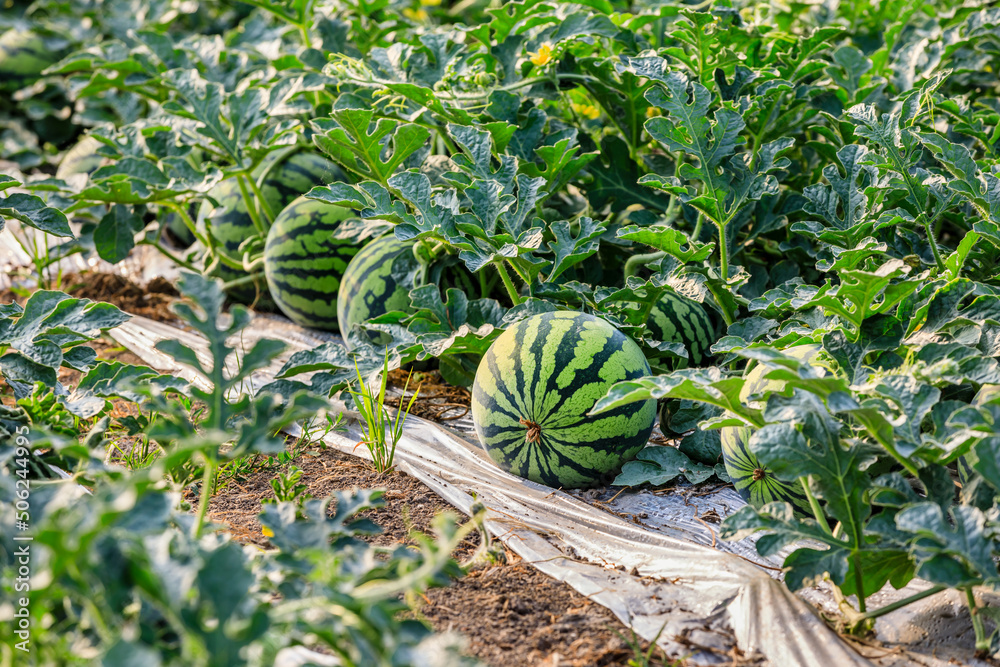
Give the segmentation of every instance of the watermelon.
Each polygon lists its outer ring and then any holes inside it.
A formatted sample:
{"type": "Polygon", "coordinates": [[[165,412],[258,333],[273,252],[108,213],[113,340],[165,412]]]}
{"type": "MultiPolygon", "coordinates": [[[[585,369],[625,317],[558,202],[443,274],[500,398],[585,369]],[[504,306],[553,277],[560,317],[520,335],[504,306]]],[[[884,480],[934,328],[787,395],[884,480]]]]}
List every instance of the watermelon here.
{"type": "Polygon", "coordinates": [[[660,341],[682,343],[688,352],[689,366],[695,366],[703,364],[709,356],[709,348],[715,342],[714,327],[703,306],[697,302],[673,292],[665,292],[653,307],[646,323],[651,334],[660,341]]]}
{"type": "Polygon", "coordinates": [[[44,39],[32,30],[9,29],[0,36],[0,89],[12,90],[25,87],[37,80],[42,71],[57,61],[59,55],[47,46],[44,39]]]}
{"type": "MultiPolygon", "coordinates": [[[[420,265],[413,252],[413,243],[400,241],[390,233],[370,243],[353,258],[343,276],[337,297],[338,311],[337,317],[340,331],[346,335],[354,325],[392,311],[410,312],[409,292],[413,288],[420,265]]],[[[389,337],[385,334],[372,334],[372,340],[378,344],[387,344],[389,337]]]]}
{"type": "Polygon", "coordinates": [[[336,164],[319,154],[313,152],[303,151],[294,153],[276,164],[270,166],[265,174],[260,186],[264,198],[269,202],[278,202],[278,207],[272,207],[272,212],[276,215],[293,200],[316,186],[345,180],[345,175],[336,164]]]}
{"type": "Polygon", "coordinates": [[[598,415],[587,414],[614,383],[648,375],[651,370],[641,350],[632,340],[605,321],[589,314],[570,312],[549,312],[524,319],[503,333],[488,350],[477,372],[472,393],[472,414],[478,438],[491,459],[502,469],[527,479],[554,487],[577,488],[596,486],[615,474],[646,445],[655,420],[656,402],[652,400],[632,403],[598,415]]]}
{"type": "MultiPolygon", "coordinates": [[[[277,214],[296,198],[315,186],[342,179],[340,170],[335,164],[316,154],[304,152],[294,154],[269,169],[260,185],[261,193],[273,212],[277,214]]],[[[213,209],[210,203],[206,202],[199,213],[199,223],[204,224],[208,233],[233,258],[241,257],[240,246],[246,241],[260,234],[246,208],[237,180],[231,177],[216,185],[208,194],[219,204],[213,209]]],[[[235,300],[244,303],[254,303],[262,309],[273,309],[274,305],[266,291],[266,282],[263,277],[252,284],[235,287],[229,291],[229,296],[235,300]]],[[[219,263],[213,272],[213,276],[228,282],[244,276],[245,272],[219,263]]]]}
{"type": "Polygon", "coordinates": [[[343,275],[350,261],[359,252],[360,244],[353,239],[338,239],[334,234],[342,222],[355,214],[349,209],[300,196],[278,215],[269,231],[264,252],[265,275],[271,295],[282,312],[293,321],[303,326],[333,330],[337,329],[337,297],[343,275]]]}
{"type": "MultiPolygon", "coordinates": [[[[796,513],[812,516],[812,511],[799,482],[787,482],[776,478],[771,470],[761,464],[750,450],[748,444],[754,430],[748,427],[724,427],[720,433],[724,465],[739,494],[748,503],[758,509],[770,502],[785,501],[791,504],[796,513]]],[[[764,365],[757,365],[747,374],[740,395],[741,402],[760,409],[764,407],[764,403],[749,398],[770,391],[781,392],[785,382],[764,379],[764,375],[772,368],[764,365]]],[[[788,355],[813,364],[820,373],[825,373],[822,367],[813,363],[820,349],[820,345],[810,344],[783,351],[788,355]]]]}
{"type": "Polygon", "coordinates": [[[797,514],[812,516],[810,505],[798,482],[787,482],[777,479],[769,469],[761,465],[749,448],[748,443],[754,431],[749,427],[724,427],[720,433],[723,458],[726,471],[740,496],[749,504],[758,509],[771,502],[784,501],[790,503],[797,514]]]}

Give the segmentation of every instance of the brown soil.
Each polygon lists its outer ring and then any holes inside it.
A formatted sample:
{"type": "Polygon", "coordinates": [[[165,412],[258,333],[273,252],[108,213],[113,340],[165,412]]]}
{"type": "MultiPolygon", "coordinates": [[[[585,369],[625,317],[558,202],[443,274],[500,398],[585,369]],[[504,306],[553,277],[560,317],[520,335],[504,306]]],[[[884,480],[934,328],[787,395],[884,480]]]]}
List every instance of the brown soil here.
{"type": "MultiPolygon", "coordinates": [[[[522,562],[517,555],[506,550],[502,562],[472,571],[447,587],[429,590],[413,613],[439,631],[456,630],[468,638],[470,652],[494,667],[627,667],[634,653],[623,638],[632,636],[610,611],[522,562]]],[[[378,476],[364,461],[332,449],[310,449],[293,462],[304,472],[300,481],[308,485],[308,494],[322,498],[336,491],[357,488],[384,488],[385,507],[362,514],[383,528],[381,533],[368,539],[377,545],[412,543],[411,531],[431,532],[431,520],[439,513],[456,511],[416,479],[398,472],[378,476]]],[[[235,540],[267,546],[258,519],[262,499],[274,497],[269,483],[280,471],[276,468],[255,471],[245,478],[232,480],[210,501],[209,518],[228,525],[235,540]]],[[[479,545],[479,534],[472,532],[453,554],[459,562],[470,557],[479,545]]]]}
{"type": "Polygon", "coordinates": [[[405,408],[409,405],[413,392],[417,392],[417,397],[409,412],[417,416],[441,423],[460,419],[468,414],[471,404],[471,394],[468,389],[449,385],[443,382],[438,371],[408,373],[400,368],[389,373],[389,384],[405,391],[405,396],[401,399],[394,397],[386,397],[386,404],[397,408],[401,405],[405,408]]]}
{"type": "Polygon", "coordinates": [[[72,296],[110,303],[124,311],[158,321],[170,321],[175,319],[168,307],[179,294],[170,282],[160,277],[155,278],[142,288],[123,276],[110,273],[91,273],[83,276],[70,277],[66,284],[70,285],[68,292],[72,296]]]}
{"type": "MultiPolygon", "coordinates": [[[[60,289],[74,297],[110,303],[127,312],[159,321],[170,321],[175,319],[168,306],[179,294],[170,282],[160,277],[154,278],[144,289],[125,277],[112,273],[92,272],[81,274],[70,274],[63,277],[60,289]]],[[[23,305],[27,297],[22,296],[7,288],[0,291],[0,304],[14,302],[23,305]]]]}

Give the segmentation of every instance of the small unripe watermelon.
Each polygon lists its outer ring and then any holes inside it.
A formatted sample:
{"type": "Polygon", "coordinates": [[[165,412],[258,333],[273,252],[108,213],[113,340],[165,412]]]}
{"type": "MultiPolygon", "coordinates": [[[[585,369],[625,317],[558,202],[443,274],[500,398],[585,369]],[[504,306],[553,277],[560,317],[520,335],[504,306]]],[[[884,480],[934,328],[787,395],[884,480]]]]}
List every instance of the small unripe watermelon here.
{"type": "Polygon", "coordinates": [[[651,368],[637,345],[605,320],[580,312],[551,312],[528,317],[504,332],[491,346],[478,368],[472,394],[472,412],[477,435],[486,452],[499,467],[521,477],[554,487],[577,488],[596,486],[617,472],[645,446],[654,424],[656,400],[631,403],[594,416],[587,414],[614,383],[648,376],[651,368]]]}
{"type": "Polygon", "coordinates": [[[303,197],[295,200],[278,215],[269,231],[264,253],[265,273],[270,293],[282,312],[293,321],[303,326],[332,330],[337,330],[337,297],[343,275],[350,261],[358,253],[361,244],[353,239],[341,239],[334,236],[342,221],[354,217],[354,212],[350,209],[303,197]]]}
{"type": "MultiPolygon", "coordinates": [[[[420,265],[413,252],[414,243],[400,241],[391,233],[370,243],[355,256],[344,273],[337,298],[339,327],[342,334],[347,335],[353,326],[392,311],[410,312],[409,292],[415,285],[415,281],[420,265]]],[[[384,333],[372,337],[377,344],[387,344],[388,338],[384,333]]]]}

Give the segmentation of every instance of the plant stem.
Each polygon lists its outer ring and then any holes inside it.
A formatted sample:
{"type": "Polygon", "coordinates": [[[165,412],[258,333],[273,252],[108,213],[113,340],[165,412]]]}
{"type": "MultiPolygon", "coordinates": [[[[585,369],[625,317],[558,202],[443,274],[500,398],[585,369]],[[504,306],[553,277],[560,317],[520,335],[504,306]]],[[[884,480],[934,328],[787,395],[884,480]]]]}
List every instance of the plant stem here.
{"type": "Polygon", "coordinates": [[[180,258],[170,251],[165,248],[159,241],[148,241],[144,240],[139,242],[139,245],[150,245],[156,248],[161,253],[173,262],[179,266],[193,272],[200,272],[200,269],[197,268],[192,264],[180,258]]]}
{"type": "Polygon", "coordinates": [[[856,595],[858,602],[858,609],[862,614],[866,613],[866,599],[863,586],[864,582],[862,567],[860,559],[860,553],[855,552],[852,556],[854,567],[854,572],[856,595]]]}
{"type": "Polygon", "coordinates": [[[937,246],[936,236],[929,220],[924,217],[924,227],[926,231],[928,242],[931,248],[935,261],[940,272],[946,272],[946,267],[937,246]]]}
{"type": "MultiPolygon", "coordinates": [[[[723,280],[728,282],[729,268],[728,248],[726,236],[726,224],[716,224],[719,234],[719,245],[720,273],[723,280]]],[[[697,241],[696,237],[692,238],[697,241]]]]}
{"type": "Polygon", "coordinates": [[[991,642],[985,631],[983,621],[971,586],[964,589],[975,635],[975,644],[977,652],[983,652],[989,650],[991,642]]]}
{"type": "Polygon", "coordinates": [[[808,483],[809,475],[799,478],[804,493],[808,501],[815,518],[824,531],[833,536],[833,532],[821,507],[818,500],[811,491],[808,483]]]}
{"type": "Polygon", "coordinates": [[[223,290],[229,290],[233,288],[258,281],[261,277],[261,273],[252,273],[227,282],[223,285],[223,290]]]}
{"type": "Polygon", "coordinates": [[[480,271],[477,274],[479,281],[480,294],[480,298],[486,298],[489,292],[489,287],[487,283],[487,277],[485,272],[480,271]]]}
{"type": "Polygon", "coordinates": [[[175,212],[195,238],[207,246],[209,245],[206,240],[198,230],[196,224],[189,214],[184,205],[171,201],[166,201],[162,203],[175,212]]]}
{"type": "Polygon", "coordinates": [[[497,268],[498,272],[510,298],[515,306],[522,303],[521,299],[502,261],[493,262],[497,268]]]}
{"type": "Polygon", "coordinates": [[[254,178],[248,175],[247,180],[259,203],[261,208],[261,210],[267,221],[268,230],[276,215],[272,210],[269,203],[263,194],[254,178]]]}
{"type": "Polygon", "coordinates": [[[659,251],[651,253],[634,255],[626,261],[624,269],[624,276],[626,280],[630,277],[634,276],[642,266],[658,259],[665,257],[667,253],[663,251],[659,251]]]}
{"type": "Polygon", "coordinates": [[[245,205],[253,223],[259,234],[262,236],[266,235],[267,230],[265,229],[257,211],[256,205],[247,188],[246,181],[249,180],[244,174],[238,174],[236,178],[245,205]]]}
{"type": "Polygon", "coordinates": [[[691,237],[690,237],[693,242],[697,242],[701,234],[704,218],[703,214],[699,213],[697,216],[695,226],[692,233],[691,237]]]}
{"type": "Polygon", "coordinates": [[[203,477],[199,508],[196,523],[193,530],[193,537],[196,539],[200,537],[210,498],[214,480],[215,468],[216,467],[214,458],[206,456],[206,462],[203,477]]]}
{"type": "Polygon", "coordinates": [[[874,610],[863,613],[858,616],[855,621],[857,623],[882,616],[896,610],[947,589],[947,587],[942,585],[936,585],[925,590],[874,610]]]}

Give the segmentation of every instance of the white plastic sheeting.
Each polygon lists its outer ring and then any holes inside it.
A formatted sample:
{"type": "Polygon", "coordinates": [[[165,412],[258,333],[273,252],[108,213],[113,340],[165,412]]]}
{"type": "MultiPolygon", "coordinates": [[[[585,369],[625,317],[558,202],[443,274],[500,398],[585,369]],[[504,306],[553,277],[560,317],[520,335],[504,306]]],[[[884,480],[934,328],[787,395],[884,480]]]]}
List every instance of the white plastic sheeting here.
{"type": "MultiPolygon", "coordinates": [[[[477,500],[487,508],[487,529],[528,563],[610,609],[619,619],[648,641],[659,635],[658,642],[672,658],[684,657],[692,664],[738,664],[737,655],[760,656],[773,666],[815,665],[819,666],[989,664],[972,658],[973,641],[967,612],[944,593],[879,619],[877,642],[843,641],[815,611],[836,609],[828,590],[816,588],[794,596],[780,581],[779,563],[758,557],[751,541],[721,542],[715,535],[719,521],[744,504],[737,494],[726,486],[704,494],[691,487],[656,492],[628,490],[614,497],[618,489],[566,493],[503,473],[475,446],[460,433],[411,415],[396,453],[398,468],[421,481],[453,506],[468,514],[477,500]]],[[[186,371],[152,348],[158,339],[175,338],[209,361],[204,342],[197,334],[137,317],[114,331],[112,336],[158,370],[185,375],[186,371]]],[[[240,344],[248,349],[257,338],[268,337],[284,341],[291,347],[270,368],[250,379],[255,388],[269,381],[291,353],[334,339],[329,335],[302,329],[279,317],[261,316],[243,332],[240,344]]],[[[356,438],[333,433],[325,438],[329,445],[355,455],[356,438]]],[[[902,592],[884,592],[882,604],[919,590],[925,582],[914,582],[902,592]]]]}

